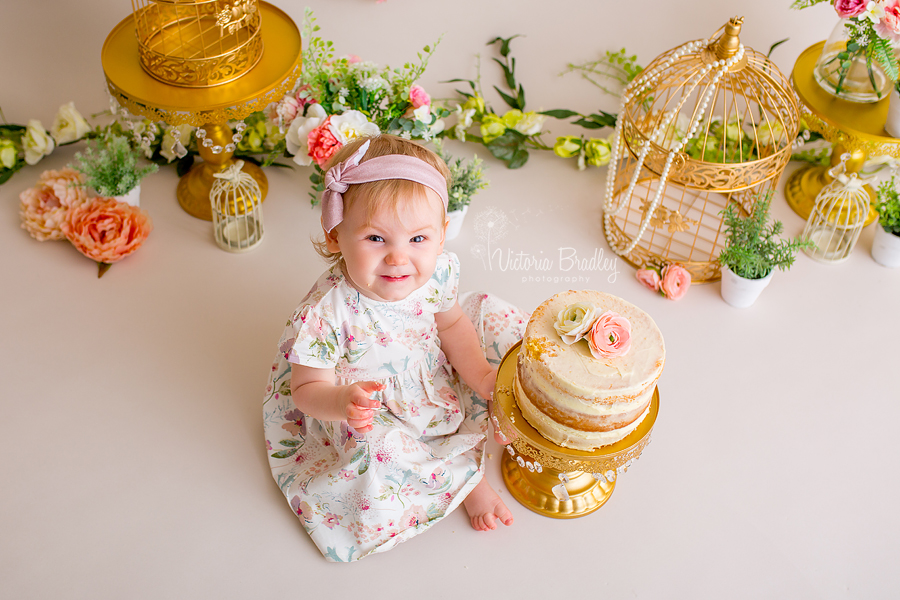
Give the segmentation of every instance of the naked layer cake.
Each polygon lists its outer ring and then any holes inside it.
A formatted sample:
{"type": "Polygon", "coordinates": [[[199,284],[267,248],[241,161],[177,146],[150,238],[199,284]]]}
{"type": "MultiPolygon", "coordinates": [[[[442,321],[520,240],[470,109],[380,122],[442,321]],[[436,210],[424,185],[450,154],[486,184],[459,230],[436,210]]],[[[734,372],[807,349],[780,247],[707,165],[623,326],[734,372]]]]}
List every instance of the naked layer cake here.
{"type": "Polygon", "coordinates": [[[526,420],[545,437],[560,446],[581,450],[592,450],[620,441],[635,429],[649,412],[653,393],[665,363],[665,349],[662,335],[652,318],[639,308],[617,297],[597,291],[565,291],[544,302],[533,314],[527,326],[518,358],[515,380],[517,402],[526,420]]]}

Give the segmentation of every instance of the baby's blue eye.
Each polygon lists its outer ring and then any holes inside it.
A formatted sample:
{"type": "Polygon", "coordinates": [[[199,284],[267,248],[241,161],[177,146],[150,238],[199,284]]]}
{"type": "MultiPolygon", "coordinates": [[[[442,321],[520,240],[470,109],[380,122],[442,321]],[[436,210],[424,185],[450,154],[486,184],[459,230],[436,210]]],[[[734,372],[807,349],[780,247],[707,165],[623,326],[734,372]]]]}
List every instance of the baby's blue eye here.
{"type": "Polygon", "coordinates": [[[412,238],[411,241],[415,243],[420,243],[425,241],[425,236],[421,235],[417,235],[412,238]]]}
{"type": "Polygon", "coordinates": [[[369,240],[375,242],[382,242],[384,241],[382,237],[377,235],[371,235],[366,238],[369,240]]]}

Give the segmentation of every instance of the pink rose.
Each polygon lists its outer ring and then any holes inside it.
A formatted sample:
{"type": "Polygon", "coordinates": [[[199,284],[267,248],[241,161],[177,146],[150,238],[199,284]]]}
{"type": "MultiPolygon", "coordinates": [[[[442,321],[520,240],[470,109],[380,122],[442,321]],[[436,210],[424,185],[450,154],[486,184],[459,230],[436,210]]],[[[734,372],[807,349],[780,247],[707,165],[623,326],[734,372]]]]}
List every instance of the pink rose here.
{"type": "Polygon", "coordinates": [[[295,98],[298,103],[301,107],[311,104],[315,104],[317,101],[312,97],[311,88],[310,84],[304,84],[298,88],[295,94],[295,98]]]}
{"type": "Polygon", "coordinates": [[[297,99],[287,94],[277,106],[275,111],[278,118],[280,118],[284,126],[289,126],[297,116],[301,106],[297,99]]]}
{"type": "Polygon", "coordinates": [[[152,222],[148,214],[144,210],[110,198],[97,197],[70,210],[66,220],[62,225],[62,229],[67,239],[84,255],[100,263],[110,264],[120,260],[137,250],[152,230],[152,222]]]}
{"type": "Polygon", "coordinates": [[[653,291],[659,291],[660,285],[660,277],[658,272],[654,269],[638,269],[636,273],[636,277],[641,284],[653,291]]]}
{"type": "Polygon", "coordinates": [[[342,145],[336,138],[329,127],[331,119],[331,115],[317,127],[309,132],[308,137],[309,156],[313,158],[319,166],[323,166],[342,145]]]}
{"type": "Polygon", "coordinates": [[[410,90],[409,95],[409,99],[414,109],[420,108],[421,106],[430,105],[431,101],[430,97],[424,89],[417,85],[413,85],[410,90]]]}
{"type": "Polygon", "coordinates": [[[65,168],[59,171],[49,170],[41,174],[35,187],[26,190],[20,194],[20,211],[21,225],[31,236],[40,241],[65,239],[61,227],[70,209],[87,201],[88,197],[86,188],[82,185],[85,181],[85,176],[71,168],[65,168]]]}
{"type": "Polygon", "coordinates": [[[628,353],[630,346],[630,322],[624,317],[612,311],[606,311],[595,322],[587,338],[591,354],[596,358],[613,358],[623,356],[628,353]]]}
{"type": "Polygon", "coordinates": [[[660,289],[669,300],[678,300],[686,294],[691,284],[691,277],[687,270],[681,266],[676,264],[670,264],[662,271],[662,280],[660,284],[660,289]]]}
{"type": "Polygon", "coordinates": [[[852,18],[862,13],[866,10],[867,0],[834,0],[834,8],[840,18],[852,18]]]}
{"type": "Polygon", "coordinates": [[[881,5],[884,10],[884,16],[880,19],[879,23],[873,25],[874,29],[879,36],[895,44],[900,44],[900,0],[890,0],[881,5]]]}

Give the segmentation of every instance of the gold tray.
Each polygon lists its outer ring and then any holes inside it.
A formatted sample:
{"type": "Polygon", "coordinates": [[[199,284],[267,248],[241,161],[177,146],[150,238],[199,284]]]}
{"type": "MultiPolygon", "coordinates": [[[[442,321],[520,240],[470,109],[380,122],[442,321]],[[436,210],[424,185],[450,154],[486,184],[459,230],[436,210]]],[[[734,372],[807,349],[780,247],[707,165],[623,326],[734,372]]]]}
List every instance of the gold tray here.
{"type": "Polygon", "coordinates": [[[516,402],[514,380],[517,359],[521,346],[519,341],[505,355],[499,368],[492,405],[492,422],[511,443],[505,448],[502,468],[504,481],[511,494],[522,504],[537,513],[554,518],[575,518],[587,515],[599,509],[611,496],[618,474],[627,470],[632,461],[638,458],[650,440],[650,435],[659,411],[659,390],[655,388],[649,413],[633,432],[618,442],[590,452],[564,448],[543,437],[523,416],[516,402]],[[605,474],[611,471],[616,473],[608,479],[605,474]],[[560,483],[565,487],[565,493],[561,494],[560,483]]]}

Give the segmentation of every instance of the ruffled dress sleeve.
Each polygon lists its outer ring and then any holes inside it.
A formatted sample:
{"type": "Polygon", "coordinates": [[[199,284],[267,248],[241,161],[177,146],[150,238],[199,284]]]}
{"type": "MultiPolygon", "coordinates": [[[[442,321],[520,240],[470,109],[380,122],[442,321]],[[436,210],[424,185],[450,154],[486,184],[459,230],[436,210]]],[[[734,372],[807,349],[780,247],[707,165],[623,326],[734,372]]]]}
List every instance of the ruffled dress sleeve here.
{"type": "Polygon", "coordinates": [[[329,295],[323,293],[317,285],[294,312],[289,320],[279,343],[279,348],[286,360],[291,363],[316,368],[335,368],[341,355],[341,349],[337,334],[338,328],[334,319],[334,308],[328,301],[329,295]]]}

